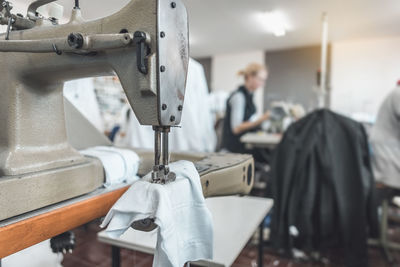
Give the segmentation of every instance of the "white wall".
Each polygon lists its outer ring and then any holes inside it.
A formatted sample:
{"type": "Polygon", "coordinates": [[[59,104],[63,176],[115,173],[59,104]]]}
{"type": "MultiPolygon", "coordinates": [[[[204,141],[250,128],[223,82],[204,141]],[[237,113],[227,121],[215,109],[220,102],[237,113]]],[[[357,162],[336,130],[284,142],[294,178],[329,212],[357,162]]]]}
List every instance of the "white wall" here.
{"type": "MultiPolygon", "coordinates": [[[[211,87],[215,91],[226,91],[230,92],[237,89],[239,85],[243,84],[243,78],[237,75],[238,71],[242,70],[250,63],[256,63],[265,64],[265,55],[264,51],[260,50],[258,51],[254,51],[242,53],[226,54],[221,54],[213,56],[212,61],[212,76],[211,87]]],[[[261,89],[255,93],[254,100],[257,107],[258,114],[263,112],[263,90],[261,89]]]]}
{"type": "Polygon", "coordinates": [[[331,83],[332,87],[331,96],[331,106],[333,110],[348,115],[356,113],[366,113],[371,116],[375,117],[380,105],[387,94],[395,87],[396,83],[400,78],[400,37],[391,37],[393,38],[373,39],[366,39],[350,41],[337,42],[332,44],[332,76],[331,83]]]}

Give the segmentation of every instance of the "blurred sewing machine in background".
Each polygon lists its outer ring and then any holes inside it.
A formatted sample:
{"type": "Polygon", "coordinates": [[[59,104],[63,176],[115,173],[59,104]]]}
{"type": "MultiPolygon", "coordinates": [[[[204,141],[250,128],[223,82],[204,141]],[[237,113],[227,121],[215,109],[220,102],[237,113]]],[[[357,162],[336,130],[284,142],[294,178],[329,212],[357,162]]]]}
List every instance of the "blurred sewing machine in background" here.
{"type": "Polygon", "coordinates": [[[282,134],[290,125],[290,124],[302,118],[306,113],[303,106],[299,104],[294,104],[289,102],[281,101],[276,101],[271,103],[270,112],[270,119],[263,124],[262,127],[263,130],[269,133],[282,134]]]}
{"type": "MultiPolygon", "coordinates": [[[[184,103],[186,77],[189,57],[187,11],[180,0],[132,0],[120,11],[108,17],[93,21],[84,21],[77,0],[68,23],[59,25],[57,18],[45,18],[38,12],[38,8],[56,0],[39,0],[31,3],[26,16],[12,13],[12,3],[0,0],[0,23],[7,25],[7,33],[0,35],[0,68],[2,96],[0,100],[0,221],[5,219],[90,192],[103,185],[104,179],[103,169],[99,160],[83,156],[70,145],[67,138],[62,90],[65,81],[86,77],[117,75],[137,118],[142,125],[152,125],[155,132],[155,152],[142,152],[142,170],[152,171],[153,182],[164,183],[174,181],[174,175],[168,168],[169,160],[168,137],[171,127],[179,125],[184,103]]],[[[249,193],[253,182],[254,162],[251,156],[230,154],[195,155],[179,154],[172,159],[187,159],[195,162],[201,176],[204,194],[208,196],[249,193]]]]}

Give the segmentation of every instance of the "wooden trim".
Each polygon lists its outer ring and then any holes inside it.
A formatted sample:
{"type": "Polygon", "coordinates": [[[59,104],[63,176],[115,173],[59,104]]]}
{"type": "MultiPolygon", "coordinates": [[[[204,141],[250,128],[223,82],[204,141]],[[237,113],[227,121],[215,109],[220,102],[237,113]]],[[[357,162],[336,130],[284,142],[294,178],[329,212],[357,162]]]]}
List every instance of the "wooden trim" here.
{"type": "Polygon", "coordinates": [[[5,226],[0,228],[0,259],[38,243],[84,224],[105,215],[113,205],[130,186],[126,186],[117,190],[93,197],[52,211],[47,213],[43,214],[5,226]]]}

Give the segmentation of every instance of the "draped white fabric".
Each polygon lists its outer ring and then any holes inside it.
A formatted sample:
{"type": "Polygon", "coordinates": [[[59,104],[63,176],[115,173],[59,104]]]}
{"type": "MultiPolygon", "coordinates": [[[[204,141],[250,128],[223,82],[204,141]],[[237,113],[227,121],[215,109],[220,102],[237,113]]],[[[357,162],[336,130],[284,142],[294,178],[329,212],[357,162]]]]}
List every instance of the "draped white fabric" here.
{"type": "MultiPolygon", "coordinates": [[[[215,150],[216,142],[216,135],[214,129],[214,122],[209,101],[209,95],[207,83],[202,65],[194,60],[190,58],[183,113],[180,128],[175,127],[171,129],[170,140],[170,151],[186,151],[211,152],[215,150]]],[[[132,112],[125,125],[122,125],[121,132],[124,136],[118,135],[115,141],[115,145],[153,149],[154,144],[154,133],[151,126],[141,126],[132,112]]]]}
{"type": "Polygon", "coordinates": [[[87,78],[83,79],[75,80],[64,83],[64,97],[68,99],[100,132],[104,132],[104,125],[99,106],[98,102],[96,98],[95,90],[93,80],[92,78],[87,78]]]}

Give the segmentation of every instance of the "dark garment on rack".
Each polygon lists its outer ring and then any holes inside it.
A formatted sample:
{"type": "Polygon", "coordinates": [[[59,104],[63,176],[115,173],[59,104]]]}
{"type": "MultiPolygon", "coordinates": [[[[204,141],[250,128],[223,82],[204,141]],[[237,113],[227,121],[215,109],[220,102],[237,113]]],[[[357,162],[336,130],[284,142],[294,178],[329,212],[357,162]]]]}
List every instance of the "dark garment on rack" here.
{"type": "Polygon", "coordinates": [[[367,266],[367,238],[369,234],[377,237],[378,229],[377,209],[375,201],[375,190],[366,134],[362,125],[352,120],[327,110],[318,110],[290,126],[274,153],[271,166],[272,189],[274,197],[274,205],[271,226],[271,242],[275,248],[289,251],[294,247],[305,250],[313,251],[333,247],[343,248],[346,266],[367,266]]]}

